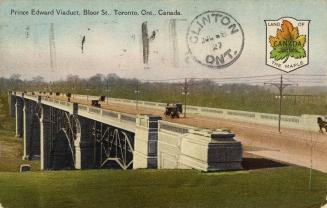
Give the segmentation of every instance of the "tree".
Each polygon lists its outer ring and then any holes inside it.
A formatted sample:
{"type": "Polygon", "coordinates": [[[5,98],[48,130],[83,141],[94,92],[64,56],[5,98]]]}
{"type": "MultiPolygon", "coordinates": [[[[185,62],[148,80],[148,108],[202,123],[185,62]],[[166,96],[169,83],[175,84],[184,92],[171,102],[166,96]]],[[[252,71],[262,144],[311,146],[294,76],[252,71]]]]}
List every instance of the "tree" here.
{"type": "Polygon", "coordinates": [[[91,87],[95,89],[99,89],[104,88],[100,86],[103,86],[103,83],[101,82],[105,81],[105,76],[102,74],[97,74],[93,76],[88,79],[88,82],[90,86],[93,86],[91,87]]]}
{"type": "Polygon", "coordinates": [[[15,80],[16,82],[16,80],[20,80],[21,76],[21,74],[15,73],[11,75],[9,79],[11,80],[15,80]]]}
{"type": "Polygon", "coordinates": [[[78,75],[74,75],[71,74],[67,75],[66,80],[68,85],[71,89],[76,90],[78,87],[81,81],[78,75]]]}
{"type": "Polygon", "coordinates": [[[44,83],[45,81],[44,77],[40,76],[37,76],[32,78],[32,83],[41,84],[39,83],[44,83]]]}
{"type": "Polygon", "coordinates": [[[10,83],[10,88],[15,89],[13,90],[17,90],[18,86],[19,88],[19,83],[22,82],[20,78],[21,78],[21,74],[20,74],[15,73],[11,75],[9,79],[10,83]]]}

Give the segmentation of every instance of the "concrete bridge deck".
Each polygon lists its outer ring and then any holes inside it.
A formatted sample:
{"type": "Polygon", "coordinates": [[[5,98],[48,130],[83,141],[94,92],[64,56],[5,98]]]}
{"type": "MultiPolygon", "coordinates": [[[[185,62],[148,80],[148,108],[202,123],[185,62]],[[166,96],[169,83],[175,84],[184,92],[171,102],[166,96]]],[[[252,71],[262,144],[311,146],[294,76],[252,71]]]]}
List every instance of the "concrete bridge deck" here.
{"type": "MultiPolygon", "coordinates": [[[[197,114],[187,113],[187,118],[172,119],[169,117],[163,117],[163,120],[170,122],[201,128],[212,129],[227,128],[237,135],[237,139],[245,146],[244,150],[249,153],[265,157],[271,159],[297,165],[302,166],[309,167],[312,165],[313,168],[327,173],[327,163],[325,162],[327,159],[327,134],[322,134],[317,131],[319,130],[312,131],[313,127],[307,128],[304,125],[303,129],[287,128],[285,126],[280,134],[277,130],[277,122],[276,126],[257,124],[250,122],[239,121],[231,120],[219,117],[216,118],[203,116],[197,114]]],[[[121,102],[117,102],[110,100],[107,102],[101,102],[101,107],[105,109],[136,115],[138,113],[144,114],[163,115],[164,107],[162,109],[158,109],[158,107],[152,108],[149,106],[145,107],[140,105],[137,112],[135,103],[131,102],[126,104],[121,102]]],[[[72,98],[72,102],[77,102],[86,105],[90,105],[91,96],[88,101],[86,97],[82,98],[77,96],[72,98]]],[[[67,100],[66,96],[54,96],[55,99],[62,100],[67,100]]],[[[317,127],[314,118],[311,123],[305,125],[317,127]]]]}

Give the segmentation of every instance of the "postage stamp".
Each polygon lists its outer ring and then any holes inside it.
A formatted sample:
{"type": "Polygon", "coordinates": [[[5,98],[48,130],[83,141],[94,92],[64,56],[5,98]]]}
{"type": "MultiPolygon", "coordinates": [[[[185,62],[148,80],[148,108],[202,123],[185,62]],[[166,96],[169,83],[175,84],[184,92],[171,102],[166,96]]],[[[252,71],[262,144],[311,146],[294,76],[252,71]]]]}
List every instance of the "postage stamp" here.
{"type": "Polygon", "coordinates": [[[294,18],[290,17],[285,17],[277,20],[266,20],[266,65],[270,66],[285,72],[290,72],[300,68],[309,64],[309,26],[310,20],[298,20],[294,18]]]}
{"type": "Polygon", "coordinates": [[[221,11],[207,11],[200,14],[193,19],[187,31],[187,43],[190,53],[195,61],[205,66],[218,69],[227,67],[233,64],[241,55],[244,45],[244,33],[242,28],[238,21],[229,14],[221,11]]]}

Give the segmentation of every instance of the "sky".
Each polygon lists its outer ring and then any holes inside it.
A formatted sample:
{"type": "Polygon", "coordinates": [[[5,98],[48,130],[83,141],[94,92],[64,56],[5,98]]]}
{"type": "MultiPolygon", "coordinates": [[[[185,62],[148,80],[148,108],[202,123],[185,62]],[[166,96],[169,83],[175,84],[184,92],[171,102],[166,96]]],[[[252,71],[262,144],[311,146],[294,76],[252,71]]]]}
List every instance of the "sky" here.
{"type": "Polygon", "coordinates": [[[92,1],[34,0],[0,0],[0,76],[8,77],[14,73],[18,73],[27,79],[40,75],[49,81],[64,78],[69,74],[73,74],[86,77],[99,73],[105,74],[114,73],[121,77],[144,79],[169,79],[187,77],[232,77],[278,74],[286,74],[265,64],[266,36],[266,28],[264,20],[276,20],[282,17],[292,17],[303,20],[310,20],[309,33],[309,65],[290,73],[295,74],[327,74],[327,40],[327,1],[323,0],[312,1],[276,0],[272,1],[264,0],[233,0],[229,1],[215,0],[194,1],[184,0],[158,1],[129,1],[125,0],[115,1],[96,0],[92,1]],[[227,67],[218,69],[208,67],[198,63],[190,56],[186,38],[188,29],[193,19],[200,14],[209,11],[220,11],[230,14],[241,26],[244,33],[244,47],[240,56],[234,63],[227,67]],[[77,10],[82,13],[84,9],[93,10],[106,10],[113,15],[47,16],[41,15],[11,15],[11,11],[29,11],[33,9],[48,10],[56,9],[68,10],[77,10]],[[149,36],[155,31],[155,38],[150,41],[149,64],[143,65],[141,24],[147,21],[149,36]],[[172,19],[176,19],[176,58],[173,57],[172,40],[169,31],[169,23],[172,19]],[[115,9],[122,11],[136,11],[140,13],[142,9],[152,12],[158,15],[114,15],[113,13],[115,9]],[[50,59],[50,44],[49,37],[51,23],[53,23],[54,44],[55,48],[52,53],[56,66],[51,68],[50,59]],[[181,14],[177,16],[166,16],[157,14],[159,9],[170,11],[178,10],[181,14]],[[81,48],[81,43],[85,35],[83,54],[81,48]]]}

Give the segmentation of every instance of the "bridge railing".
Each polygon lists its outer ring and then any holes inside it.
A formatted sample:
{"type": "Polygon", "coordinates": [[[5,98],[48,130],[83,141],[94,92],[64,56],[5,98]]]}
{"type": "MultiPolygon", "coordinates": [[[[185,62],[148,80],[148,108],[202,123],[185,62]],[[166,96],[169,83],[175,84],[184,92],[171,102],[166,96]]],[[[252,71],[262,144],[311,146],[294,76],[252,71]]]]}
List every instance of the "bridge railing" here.
{"type": "Polygon", "coordinates": [[[164,121],[160,120],[159,123],[159,131],[171,134],[180,134],[180,135],[188,133],[190,129],[197,129],[197,128],[190,126],[175,123],[167,122],[169,121],[164,121]]]}
{"type": "MultiPolygon", "coordinates": [[[[83,114],[85,117],[87,113],[89,117],[90,116],[94,118],[101,119],[103,119],[102,118],[111,120],[122,123],[126,123],[131,124],[134,126],[136,123],[136,116],[131,114],[118,112],[100,108],[85,105],[81,104],[78,104],[78,114],[83,114]]],[[[60,109],[73,113],[74,112],[73,107],[73,103],[62,100],[58,100],[53,96],[46,94],[42,94],[42,97],[41,102],[47,105],[53,106],[60,109]]],[[[39,98],[39,97],[38,93],[24,93],[24,97],[31,100],[38,102],[39,98]]],[[[22,97],[23,93],[19,92],[15,92],[14,95],[22,97]]],[[[90,96],[89,98],[91,99],[96,98],[90,96]]],[[[77,96],[82,97],[84,96],[78,95],[74,95],[77,96]]],[[[65,96],[63,95],[61,94],[61,96],[65,96]]]]}
{"type": "Polygon", "coordinates": [[[96,115],[96,116],[110,119],[121,122],[133,123],[134,125],[136,122],[136,116],[131,114],[122,113],[105,109],[79,104],[78,107],[78,112],[90,113],[91,114],[96,115]]]}
{"type": "MultiPolygon", "coordinates": [[[[244,111],[215,108],[208,107],[190,106],[188,105],[186,108],[188,113],[215,118],[220,118],[244,122],[248,122],[273,126],[277,126],[279,118],[278,114],[261,113],[257,112],[244,111]]],[[[281,115],[281,125],[282,127],[298,129],[303,129],[313,131],[318,131],[318,126],[315,120],[318,116],[325,117],[322,115],[303,115],[299,116],[285,115],[281,115]]],[[[138,101],[138,106],[156,109],[164,111],[164,107],[166,106],[166,103],[153,102],[143,101],[138,101]]],[[[108,99],[113,102],[125,104],[135,105],[136,101],[134,100],[119,99],[115,98],[108,99]]]]}
{"type": "MultiPolygon", "coordinates": [[[[279,117],[277,114],[273,114],[254,112],[234,110],[207,107],[191,106],[188,105],[186,108],[189,113],[215,118],[220,118],[238,121],[243,122],[249,122],[253,123],[269,125],[273,126],[277,126],[279,117]]],[[[318,116],[325,117],[322,115],[303,115],[299,116],[281,115],[281,126],[284,127],[298,129],[304,129],[314,131],[318,131],[318,126],[315,120],[318,116]]],[[[156,109],[164,111],[164,107],[166,106],[166,103],[153,102],[145,101],[138,101],[139,106],[144,107],[156,109]]],[[[109,98],[109,101],[124,104],[133,105],[137,102],[136,100],[132,100],[116,98],[109,98]]],[[[76,98],[84,99],[87,97],[90,99],[99,99],[99,96],[91,96],[75,94],[71,96],[73,96],[76,98]]],[[[122,116],[127,122],[132,121],[135,119],[122,116]]],[[[66,103],[64,103],[58,103],[64,105],[70,105],[66,103]]],[[[16,95],[20,95],[18,91],[16,95]]],[[[96,110],[92,113],[97,113],[96,110]]],[[[31,95],[24,95],[27,96],[33,96],[31,95]]],[[[33,98],[35,99],[36,94],[33,98]]]]}

